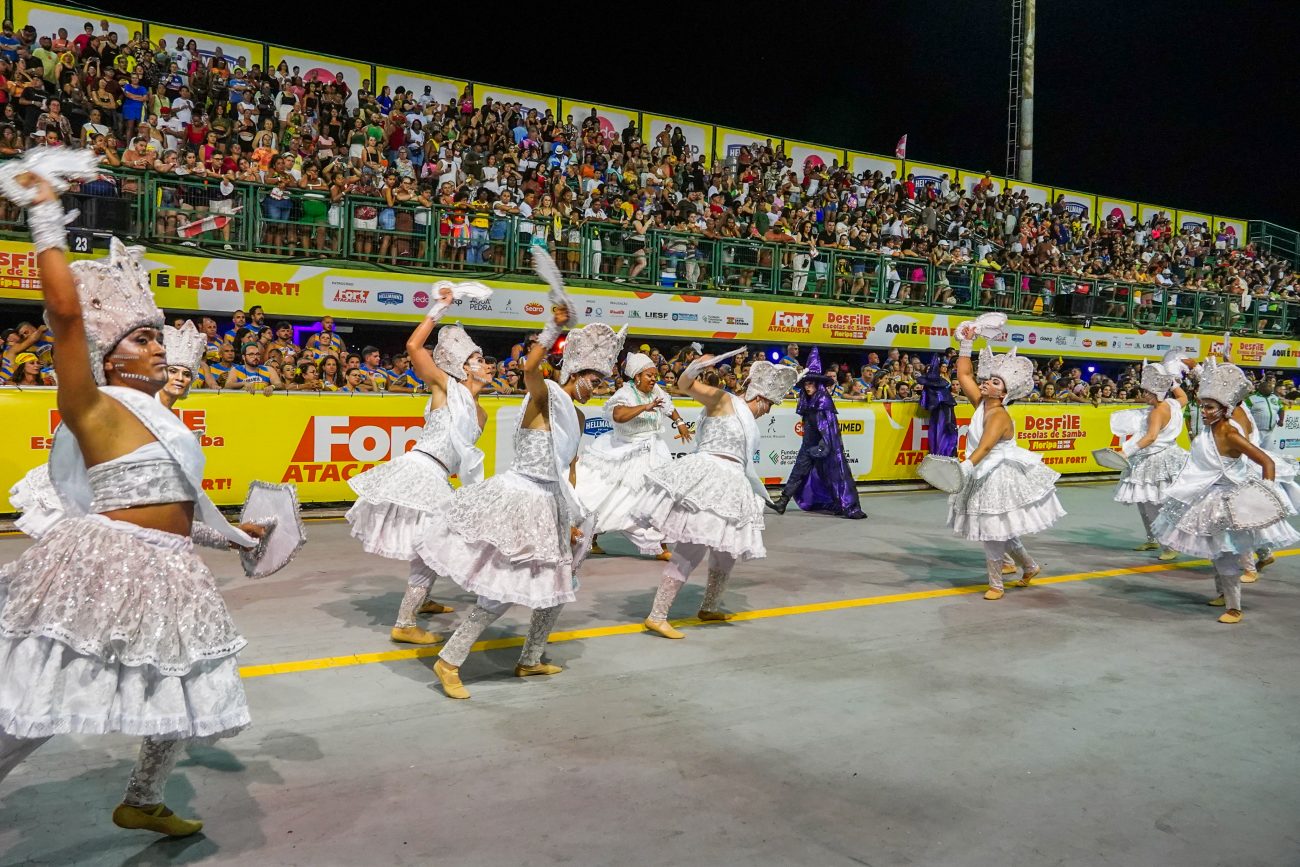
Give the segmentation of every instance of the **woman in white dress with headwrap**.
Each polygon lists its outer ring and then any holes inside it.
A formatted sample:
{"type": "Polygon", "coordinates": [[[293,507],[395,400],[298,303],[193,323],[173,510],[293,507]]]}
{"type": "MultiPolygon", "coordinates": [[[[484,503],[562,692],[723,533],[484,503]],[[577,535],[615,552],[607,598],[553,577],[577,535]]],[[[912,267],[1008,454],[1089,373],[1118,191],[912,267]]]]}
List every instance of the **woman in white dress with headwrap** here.
{"type": "Polygon", "coordinates": [[[1004,596],[1003,567],[1008,555],[1023,570],[1016,586],[1027,586],[1042,569],[1024,547],[1021,537],[1046,530],[1065,515],[1054,490],[1059,474],[1043,464],[1040,456],[1015,444],[1015,424],[1004,407],[1029,395],[1033,388],[1033,363],[1028,359],[1017,356],[1014,350],[996,357],[987,346],[981,352],[977,379],[971,360],[973,341],[979,332],[974,322],[964,322],[956,330],[960,348],[956,369],[958,380],[967,399],[976,406],[967,433],[967,457],[963,464],[963,484],[949,499],[948,526],[961,537],[984,544],[989,588],[983,598],[996,601],[1004,596]]]}
{"type": "MultiPolygon", "coordinates": [[[[1176,442],[1183,431],[1183,410],[1187,403],[1187,397],[1178,384],[1178,376],[1167,371],[1162,363],[1144,365],[1141,375],[1142,398],[1149,408],[1138,410],[1121,410],[1112,416],[1112,431],[1129,436],[1121,445],[1121,452],[1128,460],[1128,466],[1122,472],[1114,498],[1115,502],[1137,505],[1147,539],[1135,550],[1142,551],[1160,549],[1152,528],[1166,497],[1166,490],[1184,467],[1189,454],[1176,442]]],[[[1172,560],[1177,554],[1171,549],[1162,549],[1158,559],[1162,561],[1172,560]]],[[[1182,366],[1181,360],[1172,363],[1182,366]]]]}
{"type": "Polygon", "coordinates": [[[1242,620],[1241,583],[1245,557],[1261,547],[1285,546],[1300,541],[1300,535],[1287,521],[1296,511],[1287,494],[1277,485],[1275,460],[1255,443],[1234,420],[1234,411],[1253,388],[1239,367],[1207,361],[1202,371],[1197,395],[1206,427],[1193,442],[1188,462],[1176,480],[1166,489],[1167,500],[1152,527],[1159,542],[1172,550],[1213,561],[1217,594],[1208,604],[1226,608],[1218,622],[1234,624],[1242,620]]]}
{"type": "Polygon", "coordinates": [[[440,283],[434,286],[436,300],[432,309],[407,340],[406,348],[416,374],[428,385],[431,395],[425,407],[425,425],[411,451],[354,477],[348,482],[359,498],[347,514],[352,536],[361,541],[365,552],[409,563],[408,583],[389,637],[396,642],[424,645],[435,644],[441,637],[417,626],[416,615],[447,613],[453,609],[428,598],[437,573],[415,552],[431,518],[453,495],[450,477],[457,474],[464,485],[483,479],[483,454],[475,445],[486,421],[486,412],[478,403],[479,394],[491,380],[492,365],[459,324],[440,328],[436,347],[431,354],[426,345],[430,334],[461,292],[491,294],[485,285],[440,283]]]}
{"type": "MultiPolygon", "coordinates": [[[[526,357],[523,367],[527,393],[514,434],[514,456],[509,468],[485,480],[459,488],[428,524],[415,550],[429,566],[479,598],[442,649],[433,668],[447,697],[458,699],[470,698],[458,673],[480,635],[515,604],[531,609],[529,632],[514,672],[517,677],[557,675],[563,668],[542,661],[543,652],[563,606],[577,597],[577,568],[586,552],[590,524],[571,486],[584,420],[574,403],[586,403],[600,382],[612,374],[625,334],[598,322],[568,333],[559,383],[545,379],[540,366],[573,317],[573,307],[557,278],[552,284],[553,318],[526,357]]],[[[545,261],[547,274],[555,270],[544,250],[534,249],[534,259],[545,261]]]]}
{"type": "Polygon", "coordinates": [[[695,569],[708,560],[708,579],[698,618],[705,621],[724,621],[731,617],[718,605],[735,563],[767,556],[763,541],[764,505],[769,501],[765,487],[757,475],[751,457],[760,445],[757,421],[790,392],[800,371],[761,360],[752,364],[744,398],[726,392],[710,367],[720,360],[705,355],[690,364],[678,379],[681,388],[705,407],[697,431],[695,453],[647,470],[643,493],[630,512],[637,524],[657,529],[673,547],[645,625],[647,629],[666,638],[680,639],[685,636],[668,622],[668,613],[676,596],[695,569]]]}
{"type": "MultiPolygon", "coordinates": [[[[621,532],[644,554],[667,560],[670,556],[663,542],[663,534],[653,527],[639,527],[631,519],[629,510],[643,491],[645,474],[651,467],[673,460],[660,432],[663,418],[672,419],[683,442],[691,442],[691,432],[669,397],[657,383],[658,371],[653,361],[642,353],[630,353],[624,363],[624,374],[629,378],[604,405],[604,416],[614,429],[590,442],[579,456],[576,489],[578,498],[593,520],[593,537],[610,532],[621,532]]],[[[593,538],[592,553],[603,553],[593,538]]]]}

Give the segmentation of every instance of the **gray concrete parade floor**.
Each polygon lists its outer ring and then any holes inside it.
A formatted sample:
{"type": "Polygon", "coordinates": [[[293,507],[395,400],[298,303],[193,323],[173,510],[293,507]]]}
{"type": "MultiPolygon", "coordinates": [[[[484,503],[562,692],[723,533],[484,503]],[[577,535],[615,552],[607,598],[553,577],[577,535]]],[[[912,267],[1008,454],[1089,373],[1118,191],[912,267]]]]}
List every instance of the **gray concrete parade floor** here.
{"type": "MultiPolygon", "coordinates": [[[[585,567],[579,601],[564,610],[558,630],[588,636],[554,643],[549,656],[568,670],[552,679],[510,677],[517,646],[475,652],[462,670],[473,700],[452,702],[436,688],[431,656],[370,662],[350,655],[395,650],[386,635],[403,589],[404,568],[361,553],[341,522],[309,524],[310,545],[286,571],[258,583],[241,578],[234,557],[212,556],[236,621],[249,639],[245,667],[325,658],[321,668],[252,677],[246,681],[255,727],[211,747],[192,747],[166,789],[169,806],[207,822],[203,835],[175,842],[117,829],[110,822],[137,745],[124,736],[56,738],[0,784],[0,864],[481,865],[1180,865],[1300,865],[1300,601],[1299,558],[1282,557],[1245,591],[1246,617],[1237,627],[1216,624],[1209,567],[1178,565],[1137,573],[1115,570],[1156,565],[1153,553],[1135,553],[1137,511],[1113,504],[1109,484],[1062,487],[1068,519],[1028,544],[1052,575],[1077,579],[1009,591],[1000,603],[951,590],[983,583],[982,551],[947,535],[938,493],[885,493],[863,497],[870,520],[858,522],[794,512],[768,520],[768,559],[737,568],[724,605],[763,615],[743,622],[686,627],[685,641],[599,630],[643,619],[658,581],[659,563],[631,556],[596,557],[585,567]],[[873,604],[794,612],[771,609],[902,595],[873,604]]],[[[673,616],[691,617],[701,596],[700,575],[680,596],[673,616]]],[[[515,608],[486,638],[519,635],[527,613],[515,608]]],[[[24,539],[0,539],[0,562],[19,555],[24,539]]],[[[447,583],[440,596],[463,610],[469,598],[447,583]]],[[[457,614],[432,618],[435,630],[453,629],[457,614]]],[[[631,551],[611,538],[607,550],[631,551]]]]}

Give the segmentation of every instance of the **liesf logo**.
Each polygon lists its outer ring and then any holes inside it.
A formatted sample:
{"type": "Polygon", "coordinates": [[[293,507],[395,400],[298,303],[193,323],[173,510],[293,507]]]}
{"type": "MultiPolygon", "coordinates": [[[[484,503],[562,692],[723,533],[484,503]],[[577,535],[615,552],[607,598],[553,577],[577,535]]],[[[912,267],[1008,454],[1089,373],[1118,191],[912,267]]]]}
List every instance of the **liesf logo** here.
{"type": "Polygon", "coordinates": [[[542,304],[535,302],[530,302],[524,305],[524,311],[531,315],[537,316],[542,314],[545,309],[542,304]]]}
{"type": "Polygon", "coordinates": [[[1017,439],[1027,442],[1027,448],[1033,452],[1054,451],[1074,451],[1075,440],[1081,439],[1084,435],[1081,416],[1068,414],[1052,416],[1040,416],[1029,413],[1025,418],[1023,430],[1017,433],[1017,439]]]}
{"type": "Polygon", "coordinates": [[[1010,338],[1012,343],[1023,343],[1025,340],[1025,336],[1020,333],[1013,333],[1010,338]]]}
{"type": "Polygon", "coordinates": [[[769,326],[772,331],[784,333],[801,333],[806,334],[810,333],[813,319],[813,313],[792,313],[779,310],[773,313],[769,326]]]}
{"type": "Polygon", "coordinates": [[[382,291],[377,294],[377,300],[381,303],[387,305],[399,305],[403,303],[405,299],[402,293],[390,291],[382,291]]]}
{"type": "Polygon", "coordinates": [[[336,303],[353,304],[364,304],[368,301],[369,290],[353,289],[338,289],[335,294],[333,300],[336,303]]]}
{"type": "Polygon", "coordinates": [[[1030,332],[1028,336],[1028,343],[1031,345],[1035,345],[1037,341],[1037,336],[1035,332],[1030,332]]]}
{"type": "Polygon", "coordinates": [[[429,305],[430,299],[429,295],[425,291],[421,290],[415,292],[412,297],[412,301],[415,307],[419,309],[424,309],[429,305]]]}
{"type": "Polygon", "coordinates": [[[315,416],[309,419],[281,482],[308,483],[345,481],[381,462],[390,460],[407,452],[417,440],[424,423],[421,417],[315,416]]]}

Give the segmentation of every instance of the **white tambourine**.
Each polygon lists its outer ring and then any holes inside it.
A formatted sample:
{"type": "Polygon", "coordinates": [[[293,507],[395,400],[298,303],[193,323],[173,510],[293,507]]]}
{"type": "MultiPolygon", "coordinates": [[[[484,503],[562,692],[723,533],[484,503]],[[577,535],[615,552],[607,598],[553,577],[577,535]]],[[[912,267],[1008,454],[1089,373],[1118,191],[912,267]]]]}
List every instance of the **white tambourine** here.
{"type": "Polygon", "coordinates": [[[918,467],[918,475],[928,483],[939,490],[949,493],[954,493],[960,490],[965,482],[965,472],[960,461],[954,457],[942,456],[930,454],[925,457],[918,467]]]}
{"type": "Polygon", "coordinates": [[[1240,530],[1253,530],[1268,526],[1286,517],[1289,511],[1275,485],[1261,479],[1252,479],[1239,487],[1227,496],[1227,511],[1233,528],[1240,530]]]}
{"type": "Polygon", "coordinates": [[[1129,461],[1121,453],[1108,449],[1095,449],[1092,453],[1093,460],[1106,469],[1121,471],[1127,470],[1130,466],[1129,461]]]}
{"type": "Polygon", "coordinates": [[[240,557],[246,576],[256,578],[266,577],[280,570],[291,561],[306,542],[305,528],[301,519],[296,487],[291,484],[276,484],[260,481],[252,481],[241,514],[241,523],[256,523],[264,526],[267,530],[254,549],[241,551],[240,557]]]}

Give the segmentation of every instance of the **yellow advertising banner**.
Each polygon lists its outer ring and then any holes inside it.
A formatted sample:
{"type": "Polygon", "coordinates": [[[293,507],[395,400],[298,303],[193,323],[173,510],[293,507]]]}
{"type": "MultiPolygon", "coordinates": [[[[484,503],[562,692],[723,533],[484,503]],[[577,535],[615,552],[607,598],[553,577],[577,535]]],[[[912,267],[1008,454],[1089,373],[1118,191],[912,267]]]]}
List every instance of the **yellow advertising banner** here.
{"type": "Polygon", "coordinates": [[[193,41],[204,58],[212,58],[219,48],[223,57],[227,58],[231,68],[240,67],[247,69],[253,64],[262,65],[265,61],[265,46],[260,43],[168,25],[150,23],[150,38],[155,47],[160,39],[165,39],[169,47],[174,49],[177,39],[182,39],[187,44],[193,41]]]}
{"type": "Polygon", "coordinates": [[[372,70],[369,65],[331,56],[310,53],[271,44],[268,48],[268,63],[271,69],[276,68],[282,60],[289,66],[291,71],[297,66],[304,81],[335,81],[338,74],[342,73],[344,81],[350,89],[350,96],[347,103],[351,108],[357,105],[357,93],[364,83],[372,80],[372,70]]]}
{"type": "Polygon", "coordinates": [[[1137,215],[1137,208],[1136,203],[1132,201],[1098,197],[1098,221],[1121,220],[1126,226],[1133,217],[1137,215]]]}
{"type": "Polygon", "coordinates": [[[783,143],[781,138],[754,132],[740,130],[722,127],[715,127],[715,147],[717,159],[735,159],[741,147],[749,147],[752,153],[754,145],[772,147],[774,152],[783,143]]]}
{"type": "Polygon", "coordinates": [[[1138,203],[1138,213],[1139,221],[1144,224],[1148,224],[1152,218],[1161,215],[1171,221],[1175,219],[1176,212],[1174,208],[1143,203],[1138,203]]]}
{"type": "Polygon", "coordinates": [[[1213,222],[1213,217],[1206,213],[1178,210],[1175,223],[1179,231],[1189,228],[1198,227],[1204,227],[1209,230],[1217,228],[1213,222]]]}
{"type": "Polygon", "coordinates": [[[707,165],[712,159],[714,151],[714,127],[707,124],[656,114],[642,113],[642,140],[652,144],[656,142],[660,134],[666,130],[670,140],[673,132],[680,127],[687,142],[691,162],[702,158],[707,165]]]}
{"type": "Polygon", "coordinates": [[[918,193],[924,189],[927,184],[933,183],[936,189],[940,188],[944,174],[946,175],[949,183],[958,183],[958,172],[956,168],[938,165],[909,161],[905,161],[904,172],[899,176],[906,181],[907,175],[912,175],[914,179],[918,193]]]}
{"type": "Polygon", "coordinates": [[[1029,201],[1044,206],[1049,206],[1053,201],[1053,190],[1045,186],[1011,179],[1006,182],[1006,188],[1013,194],[1024,190],[1028,195],[1029,201]]]}
{"type": "Polygon", "coordinates": [[[532,109],[543,115],[548,108],[554,116],[559,117],[559,101],[557,97],[539,93],[498,87],[490,85],[475,83],[474,88],[475,105],[482,106],[489,97],[496,103],[520,103],[526,111],[532,109]]]}
{"type": "Polygon", "coordinates": [[[95,35],[103,33],[103,23],[107,23],[109,32],[117,33],[119,46],[125,46],[136,34],[144,31],[143,21],[118,17],[97,12],[70,8],[64,5],[28,2],[24,0],[13,0],[12,12],[15,29],[19,30],[28,25],[34,26],[38,36],[57,36],[59,28],[65,28],[68,40],[73,40],[83,33],[85,24],[90,24],[95,35]]]}
{"type": "MultiPolygon", "coordinates": [[[[976,171],[963,170],[959,170],[958,176],[961,189],[969,194],[973,192],[977,185],[983,180],[985,173],[976,171]]],[[[1008,179],[989,173],[989,179],[993,186],[993,192],[997,194],[1002,192],[1009,184],[1008,179]]],[[[918,179],[918,187],[924,186],[918,179]]]]}
{"type": "Polygon", "coordinates": [[[1221,227],[1231,236],[1236,237],[1236,244],[1238,248],[1244,247],[1248,241],[1247,234],[1247,221],[1216,215],[1213,218],[1212,230],[1217,234],[1221,227]]]}
{"type": "Polygon", "coordinates": [[[893,173],[899,178],[903,177],[903,161],[892,157],[861,152],[849,151],[848,155],[850,172],[856,175],[866,172],[881,172],[882,177],[887,178],[893,173]]]}
{"type": "MultiPolygon", "coordinates": [[[[258,394],[196,392],[178,406],[177,414],[199,439],[207,459],[203,488],[219,506],[241,505],[253,479],[295,484],[302,503],[348,502],[355,498],[347,480],[414,447],[422,426],[425,396],[258,394]]],[[[929,449],[928,415],[915,403],[840,403],[839,417],[847,455],[859,481],[915,480],[916,468],[929,449]]],[[[1041,455],[1045,463],[1064,474],[1104,471],[1090,456],[1093,449],[1119,446],[1109,429],[1110,406],[1028,404],[1011,406],[1018,444],[1041,455]]],[[[58,417],[54,389],[0,392],[0,411],[7,422],[0,430],[0,490],[6,491],[31,469],[48,461],[58,417]]],[[[801,442],[802,426],[792,404],[775,408],[771,421],[763,424],[756,464],[760,476],[773,485],[787,478],[801,442]]],[[[485,454],[485,473],[489,476],[508,465],[512,455],[512,438],[521,402],[520,397],[483,398],[489,417],[478,444],[485,454]]],[[[962,451],[972,408],[964,403],[957,408],[962,451]]],[[[677,404],[692,425],[698,421],[700,407],[684,399],[677,404]]],[[[586,434],[592,437],[608,428],[590,411],[586,434]]],[[[0,513],[12,511],[7,502],[0,502],[0,513]]]]}
{"type": "Polygon", "coordinates": [[[599,125],[601,139],[607,146],[620,141],[623,133],[630,123],[638,124],[637,133],[639,139],[645,132],[639,128],[640,116],[638,111],[609,106],[591,102],[581,102],[565,99],[561,101],[562,119],[566,121],[571,116],[575,125],[581,130],[584,124],[591,116],[594,109],[599,125]]]}
{"type": "Polygon", "coordinates": [[[846,166],[846,152],[841,149],[794,141],[787,139],[784,143],[785,154],[793,159],[795,168],[802,174],[808,163],[819,164],[828,169],[834,164],[841,166],[846,166]]]}
{"type": "Polygon", "coordinates": [[[1059,188],[1052,188],[1052,202],[1055,203],[1057,199],[1063,198],[1065,207],[1070,214],[1087,222],[1094,222],[1098,219],[1097,200],[1094,195],[1086,193],[1059,188]]]}
{"type": "MultiPolygon", "coordinates": [[[[953,345],[952,329],[970,314],[804,304],[794,299],[768,300],[741,293],[710,296],[572,286],[570,291],[583,321],[604,321],[616,327],[626,323],[632,333],[687,340],[711,339],[784,345],[789,342],[838,346],[937,351],[953,345]]],[[[431,276],[155,253],[150,250],[145,259],[159,306],[173,312],[225,315],[260,304],[272,318],[316,319],[328,314],[342,321],[417,322],[425,316],[432,301],[431,276]]],[[[1000,346],[1029,354],[1121,360],[1156,359],[1174,347],[1201,358],[1211,351],[1216,338],[1203,335],[1131,329],[1022,318],[1010,320],[1000,346]]],[[[545,321],[547,298],[543,285],[512,280],[484,280],[495,290],[491,299],[460,301],[451,318],[468,326],[540,330],[545,321]]],[[[0,242],[0,298],[40,303],[39,278],[30,243],[0,242]]],[[[1246,364],[1286,367],[1300,367],[1300,341],[1234,338],[1234,359],[1246,364]]]]}
{"type": "Polygon", "coordinates": [[[390,87],[390,92],[395,93],[398,87],[402,87],[418,96],[423,95],[427,86],[436,101],[443,104],[455,103],[468,85],[466,81],[388,67],[376,67],[376,91],[385,86],[390,87]]]}

